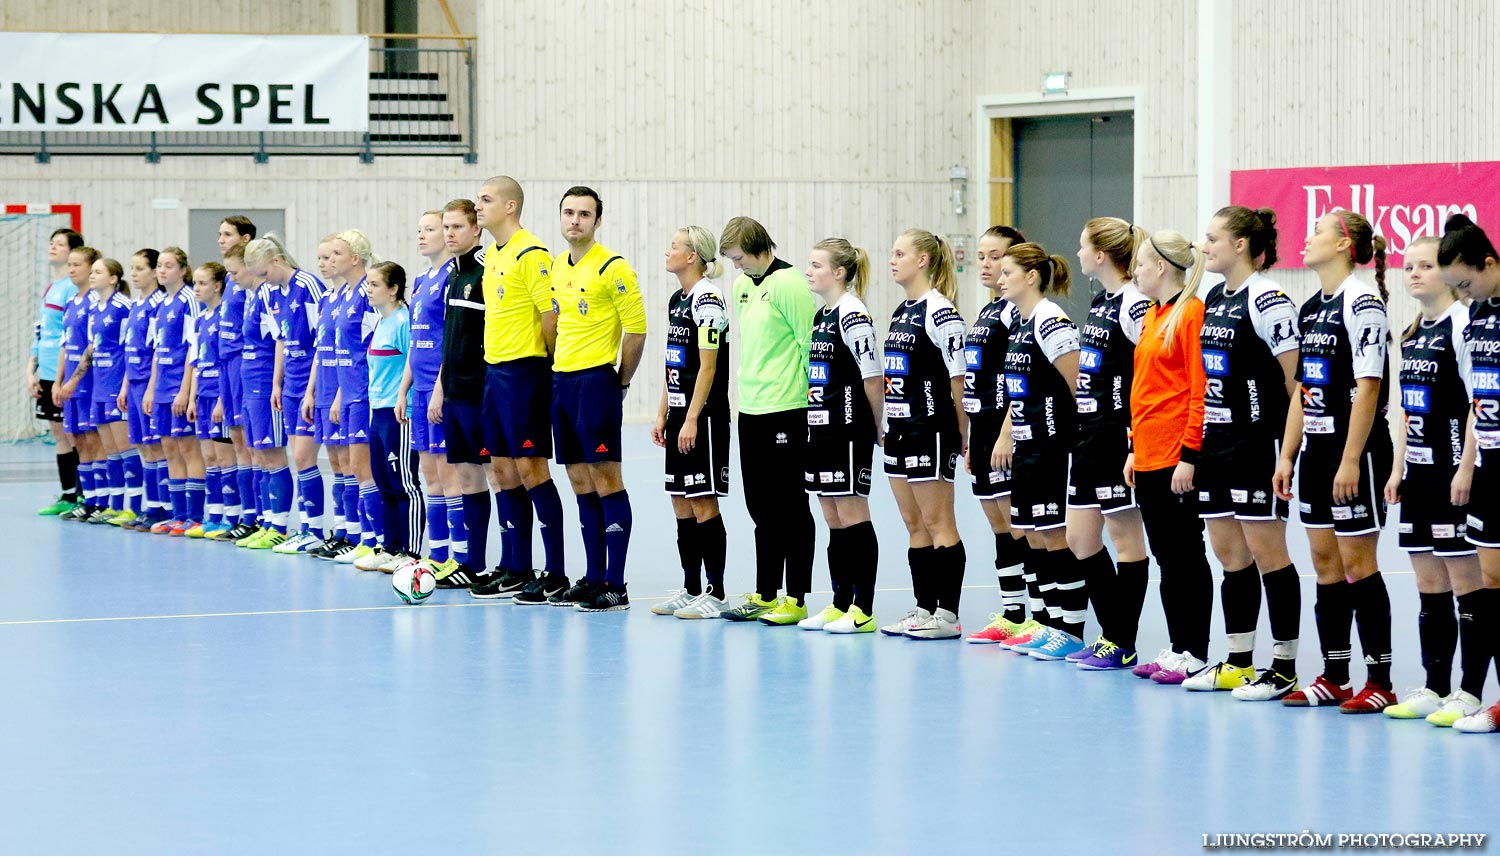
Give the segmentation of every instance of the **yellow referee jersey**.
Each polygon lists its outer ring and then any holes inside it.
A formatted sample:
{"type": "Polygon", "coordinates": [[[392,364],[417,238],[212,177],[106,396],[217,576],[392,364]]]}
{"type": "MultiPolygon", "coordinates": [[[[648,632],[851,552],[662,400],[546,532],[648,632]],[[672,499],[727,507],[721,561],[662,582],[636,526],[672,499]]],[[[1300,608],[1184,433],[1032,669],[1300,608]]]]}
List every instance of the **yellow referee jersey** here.
{"type": "Polygon", "coordinates": [[[575,265],[566,251],[555,257],[551,279],[552,292],[558,309],[557,336],[554,359],[554,371],[574,371],[616,364],[623,332],[641,334],[646,333],[646,315],[635,272],[623,258],[596,243],[575,265]]]}
{"type": "Polygon", "coordinates": [[[551,261],[544,243],[526,229],[514,233],[503,247],[492,244],[485,253],[482,287],[485,308],[484,355],[486,363],[493,364],[531,357],[547,357],[546,343],[542,333],[541,314],[555,312],[550,279],[551,261]]]}

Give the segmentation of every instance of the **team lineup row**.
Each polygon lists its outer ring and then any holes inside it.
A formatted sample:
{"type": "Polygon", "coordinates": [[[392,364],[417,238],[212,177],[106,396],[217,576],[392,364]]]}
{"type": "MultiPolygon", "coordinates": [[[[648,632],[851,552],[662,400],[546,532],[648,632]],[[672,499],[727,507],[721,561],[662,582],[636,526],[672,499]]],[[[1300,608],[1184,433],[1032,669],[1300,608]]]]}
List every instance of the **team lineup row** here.
{"type": "MultiPolygon", "coordinates": [[[[867,502],[877,447],[904,520],[916,606],[881,632],[916,639],[955,639],[966,553],[955,524],[953,482],[962,458],[993,531],[1003,609],[969,641],[1199,690],[1232,690],[1236,698],[1411,718],[1493,732],[1500,710],[1480,702],[1500,623],[1500,467],[1483,465],[1500,443],[1500,259],[1481,229],[1460,216],[1406,253],[1407,286],[1423,315],[1400,339],[1404,434],[1393,450],[1385,405],[1390,375],[1383,241],[1359,214],[1338,210],[1319,220],[1303,254],[1323,288],[1299,308],[1264,272],[1276,262],[1275,213],[1230,206],[1217,213],[1200,243],[1106,217],[1089,221],[1080,237],[1076,268],[1104,286],[1079,324],[1048,297],[1069,289],[1071,265],[1006,227],[993,227],[978,243],[981,282],[995,293],[970,327],[958,314],[952,249],[921,229],[897,237],[889,272],[905,294],[882,341],[861,298],[871,278],[867,254],[839,238],[815,244],[803,273],[777,257],[771,237],[756,220],[735,217],[718,238],[697,225],[673,233],[665,265],[682,286],[669,298],[664,387],[652,438],[663,446],[685,582],[652,612],[846,633],[872,632],[877,541],[867,502]],[[1391,604],[1374,556],[1387,502],[1401,501],[1400,539],[1417,572],[1426,685],[1398,705],[1390,680],[1391,604]],[[756,590],[734,607],[724,599],[725,535],[717,499],[729,492],[728,305],[734,303],[741,471],[756,542],[756,590]],[[1323,674],[1303,687],[1295,672],[1302,589],[1286,548],[1285,522],[1294,499],[1312,546],[1323,674]],[[1147,586],[1147,545],[1159,564],[1170,646],[1148,663],[1134,649],[1147,586]],[[815,529],[804,494],[817,495],[828,528],[833,603],[809,615],[815,529]],[[1208,665],[1213,596],[1204,529],[1222,567],[1227,659],[1208,665]],[[1273,638],[1270,668],[1252,664],[1263,587],[1273,638]],[[1350,682],[1351,631],[1357,625],[1369,680],[1357,693],[1350,682]],[[728,295],[713,283],[723,256],[741,271],[728,295]],[[1091,602],[1102,633],[1091,646],[1081,636],[1091,602]],[[1455,691],[1449,674],[1462,637],[1462,683],[1455,691]],[[1226,280],[1197,298],[1205,271],[1226,280]],[[1374,287],[1352,272],[1374,261],[1374,287]]],[[[480,596],[606,612],[629,608],[624,577],[632,514],[620,471],[621,402],[641,361],[647,315],[631,266],[594,240],[604,207],[594,190],[572,187],[558,205],[567,250],[555,258],[519,223],[525,197],[515,180],[500,176],[419,221],[419,249],[430,266],[407,287],[403,268],[376,260],[360,232],[332,234],[319,245],[320,279],[299,268],[279,242],[238,217],[221,224],[223,261],[189,271],[181,250],[141,251],[131,259],[132,301],[121,268],[60,229],[50,255],[60,275],[43,300],[31,374],[40,417],[57,420],[64,497],[43,512],[391,570],[418,560],[423,537],[438,584],[480,596]],[[555,446],[580,506],[586,573],[575,583],[565,575],[560,499],[547,466],[555,446]],[[499,521],[501,560],[493,570],[484,558],[492,510],[499,521]],[[332,521],[326,528],[320,445],[333,468],[332,521]],[[531,571],[533,518],[541,524],[546,570],[531,571]],[[293,491],[286,436],[296,473],[300,532],[289,532],[293,491]],[[73,461],[83,500],[69,492],[73,461]]]]}

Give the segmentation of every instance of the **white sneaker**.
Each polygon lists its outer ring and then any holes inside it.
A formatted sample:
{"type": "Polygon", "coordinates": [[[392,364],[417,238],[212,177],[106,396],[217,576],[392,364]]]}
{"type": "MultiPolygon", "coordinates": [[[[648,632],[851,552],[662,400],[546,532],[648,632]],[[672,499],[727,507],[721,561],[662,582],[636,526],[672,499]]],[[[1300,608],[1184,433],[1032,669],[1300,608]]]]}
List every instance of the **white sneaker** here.
{"type": "Polygon", "coordinates": [[[1491,707],[1460,719],[1455,722],[1452,727],[1456,731],[1468,733],[1493,733],[1500,729],[1500,702],[1491,707]]]}
{"type": "Polygon", "coordinates": [[[1438,709],[1424,718],[1427,723],[1440,727],[1455,727],[1458,721],[1478,714],[1483,706],[1482,700],[1460,689],[1455,691],[1442,701],[1438,709]]]}
{"type": "Polygon", "coordinates": [[[390,574],[394,573],[396,568],[410,560],[412,557],[399,553],[386,553],[387,559],[381,563],[377,570],[390,574]]]}
{"type": "Polygon", "coordinates": [[[1425,686],[1408,690],[1404,695],[1404,700],[1397,704],[1387,706],[1383,711],[1385,716],[1397,719],[1423,719],[1435,712],[1444,704],[1444,698],[1425,686]]]}
{"type": "Polygon", "coordinates": [[[1232,689],[1231,694],[1235,699],[1243,701],[1271,701],[1280,700],[1298,689],[1298,682],[1296,676],[1284,676],[1271,669],[1266,669],[1261,672],[1255,681],[1232,689]]]}
{"type": "Polygon", "coordinates": [[[939,607],[926,622],[905,631],[908,638],[928,640],[958,638],[962,633],[962,628],[958,621],[958,617],[951,611],[939,607]]]}
{"type": "Polygon", "coordinates": [[[703,593],[692,598],[684,605],[672,613],[677,619],[716,619],[721,617],[721,613],[729,608],[726,600],[717,597],[707,590],[703,593]]]}
{"type": "Polygon", "coordinates": [[[803,630],[818,631],[824,630],[828,625],[844,616],[845,612],[830,604],[822,610],[798,622],[797,626],[803,630]]]}
{"type": "Polygon", "coordinates": [[[672,615],[678,610],[689,604],[694,598],[684,587],[672,591],[665,600],[651,607],[650,611],[655,614],[662,615],[672,615]]]}
{"type": "Polygon", "coordinates": [[[272,548],[272,553],[285,554],[296,554],[303,553],[313,545],[321,543],[321,539],[317,538],[308,532],[298,532],[276,547],[272,548]]]}
{"type": "Polygon", "coordinates": [[[885,635],[892,636],[906,636],[908,631],[924,625],[932,618],[932,614],[926,610],[918,607],[910,610],[898,621],[892,624],[881,627],[880,632],[885,635]]]}
{"type": "Polygon", "coordinates": [[[356,546],[352,549],[337,556],[333,561],[337,563],[353,565],[359,560],[363,559],[371,555],[375,552],[374,548],[362,544],[356,546]]]}
{"type": "Polygon", "coordinates": [[[353,564],[356,569],[363,571],[377,571],[391,558],[391,554],[385,552],[383,548],[378,547],[362,558],[354,559],[353,564]]]}

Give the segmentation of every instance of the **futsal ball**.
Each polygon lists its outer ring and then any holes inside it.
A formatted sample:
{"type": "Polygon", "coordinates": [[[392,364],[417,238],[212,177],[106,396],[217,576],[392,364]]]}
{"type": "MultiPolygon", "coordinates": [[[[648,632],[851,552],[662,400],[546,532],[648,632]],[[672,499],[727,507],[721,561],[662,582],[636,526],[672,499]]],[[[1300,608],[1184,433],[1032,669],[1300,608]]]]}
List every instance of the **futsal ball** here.
{"type": "Polygon", "coordinates": [[[427,563],[419,559],[411,559],[398,566],[393,572],[392,585],[394,592],[401,601],[407,604],[419,604],[426,600],[436,588],[436,577],[427,563]]]}

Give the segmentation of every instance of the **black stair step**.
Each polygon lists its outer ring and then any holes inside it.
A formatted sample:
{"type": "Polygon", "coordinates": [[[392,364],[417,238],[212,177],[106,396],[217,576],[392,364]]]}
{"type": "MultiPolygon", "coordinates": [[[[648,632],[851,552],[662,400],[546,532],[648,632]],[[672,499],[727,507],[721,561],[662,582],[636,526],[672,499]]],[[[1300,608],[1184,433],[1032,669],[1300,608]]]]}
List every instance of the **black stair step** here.
{"type": "Polygon", "coordinates": [[[405,121],[440,122],[450,122],[454,120],[454,114],[450,113],[370,113],[370,121],[397,122],[405,121]]]}

